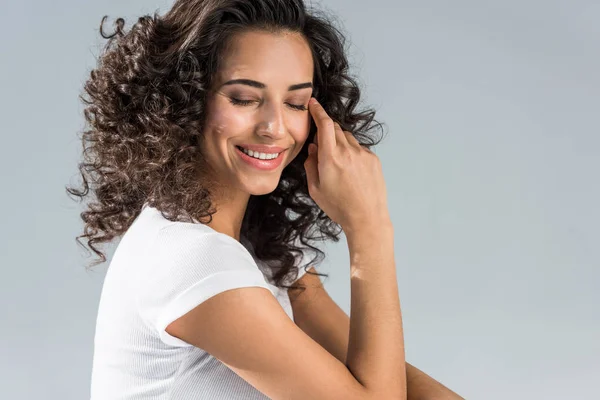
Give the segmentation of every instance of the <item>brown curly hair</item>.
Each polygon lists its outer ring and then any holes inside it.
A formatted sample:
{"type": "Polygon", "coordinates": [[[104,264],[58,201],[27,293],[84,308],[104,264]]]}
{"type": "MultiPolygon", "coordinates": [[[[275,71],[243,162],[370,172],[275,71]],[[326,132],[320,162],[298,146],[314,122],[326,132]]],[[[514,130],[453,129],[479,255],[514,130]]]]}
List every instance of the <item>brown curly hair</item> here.
{"type": "MultiPolygon", "coordinates": [[[[215,211],[210,200],[211,188],[208,183],[198,181],[198,170],[204,159],[198,145],[203,126],[206,94],[219,67],[221,56],[233,34],[251,29],[272,32],[293,32],[302,34],[311,48],[314,63],[313,94],[331,117],[367,148],[379,143],[371,132],[383,125],[374,120],[375,111],[368,109],[361,112],[354,111],[360,99],[360,88],[348,72],[349,65],[345,52],[345,37],[333,23],[333,18],[320,11],[307,11],[302,0],[177,0],[164,17],[157,14],[141,16],[127,33],[123,17],[115,21],[115,31],[107,36],[103,29],[105,15],[100,24],[100,34],[107,42],[79,97],[85,104],[86,129],[82,132],[83,160],[79,165],[82,188],[66,187],[68,193],[82,199],[92,191],[95,198],[80,215],[85,224],[84,233],[75,239],[87,238],[88,245],[100,258],[94,265],[107,261],[105,255],[94,246],[99,243],[108,242],[124,233],[140,213],[144,202],[156,208],[170,221],[211,221],[215,211]]],[[[291,289],[303,287],[284,285],[284,280],[297,278],[296,256],[309,249],[319,253],[305,267],[317,260],[322,261],[325,253],[308,242],[329,239],[338,242],[341,227],[330,219],[309,196],[304,166],[308,145],[313,139],[317,128],[312,120],[308,137],[298,156],[284,168],[277,188],[271,193],[257,196],[251,195],[241,228],[241,235],[250,242],[256,257],[272,269],[274,285],[291,289]]]]}

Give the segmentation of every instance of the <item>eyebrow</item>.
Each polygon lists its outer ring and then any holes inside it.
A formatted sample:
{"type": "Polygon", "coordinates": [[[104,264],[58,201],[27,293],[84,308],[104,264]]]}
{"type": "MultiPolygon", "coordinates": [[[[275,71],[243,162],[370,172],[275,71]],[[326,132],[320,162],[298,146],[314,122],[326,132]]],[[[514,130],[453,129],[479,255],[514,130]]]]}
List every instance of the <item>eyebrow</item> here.
{"type": "MultiPolygon", "coordinates": [[[[237,84],[242,84],[261,89],[268,87],[264,83],[249,79],[234,79],[226,82],[221,85],[221,86],[237,84]]],[[[288,91],[297,90],[307,88],[313,88],[313,84],[310,82],[304,82],[306,83],[301,83],[288,86],[288,91]]]]}

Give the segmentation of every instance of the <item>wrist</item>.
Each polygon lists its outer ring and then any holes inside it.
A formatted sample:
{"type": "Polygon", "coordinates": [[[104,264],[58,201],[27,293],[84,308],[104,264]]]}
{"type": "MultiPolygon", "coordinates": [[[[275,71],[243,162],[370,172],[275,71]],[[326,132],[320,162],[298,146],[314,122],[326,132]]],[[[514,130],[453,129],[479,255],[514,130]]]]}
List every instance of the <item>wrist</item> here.
{"type": "Polygon", "coordinates": [[[352,252],[367,249],[377,248],[381,249],[387,246],[393,246],[393,242],[394,232],[392,223],[388,220],[383,220],[381,221],[372,221],[368,223],[357,225],[348,226],[344,231],[350,251],[352,252]]]}
{"type": "Polygon", "coordinates": [[[370,234],[377,235],[382,234],[386,235],[391,232],[393,232],[393,225],[390,217],[387,214],[386,216],[365,218],[364,220],[357,219],[349,223],[343,225],[342,228],[346,236],[347,237],[362,234],[370,234]]]}

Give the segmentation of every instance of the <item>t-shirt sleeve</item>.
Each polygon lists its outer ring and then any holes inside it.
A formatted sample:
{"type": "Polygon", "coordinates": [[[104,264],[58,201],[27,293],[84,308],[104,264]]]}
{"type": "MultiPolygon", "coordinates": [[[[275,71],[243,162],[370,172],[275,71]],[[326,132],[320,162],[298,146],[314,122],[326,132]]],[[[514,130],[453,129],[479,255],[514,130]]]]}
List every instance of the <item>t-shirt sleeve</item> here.
{"type": "Polygon", "coordinates": [[[167,333],[165,329],[170,323],[182,316],[203,302],[219,293],[232,289],[244,287],[263,287],[273,293],[264,276],[246,249],[236,240],[227,235],[216,232],[208,232],[192,224],[172,224],[161,229],[149,247],[147,257],[148,262],[136,291],[138,310],[142,319],[152,329],[156,331],[162,341],[166,344],[179,347],[192,345],[167,333]]]}

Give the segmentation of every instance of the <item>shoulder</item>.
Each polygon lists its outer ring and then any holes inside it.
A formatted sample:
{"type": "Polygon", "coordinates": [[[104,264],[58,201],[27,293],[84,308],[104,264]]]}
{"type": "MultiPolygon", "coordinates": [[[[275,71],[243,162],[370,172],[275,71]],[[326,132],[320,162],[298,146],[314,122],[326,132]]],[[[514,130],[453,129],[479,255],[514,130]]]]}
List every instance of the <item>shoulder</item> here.
{"type": "Polygon", "coordinates": [[[197,223],[193,223],[173,222],[163,227],[158,230],[154,239],[153,250],[158,252],[160,256],[164,256],[173,257],[176,253],[184,257],[187,255],[200,255],[205,258],[217,258],[240,257],[253,264],[254,260],[247,248],[235,239],[225,234],[218,232],[207,226],[197,223]]]}
{"type": "Polygon", "coordinates": [[[221,287],[226,280],[237,281],[245,279],[255,281],[265,282],[264,275],[249,251],[237,240],[225,234],[218,232],[207,226],[195,223],[172,222],[155,232],[151,241],[148,245],[145,257],[148,261],[144,268],[144,274],[140,278],[143,287],[151,293],[161,286],[173,286],[183,290],[187,285],[203,281],[207,284],[212,281],[215,287],[221,287]]]}

